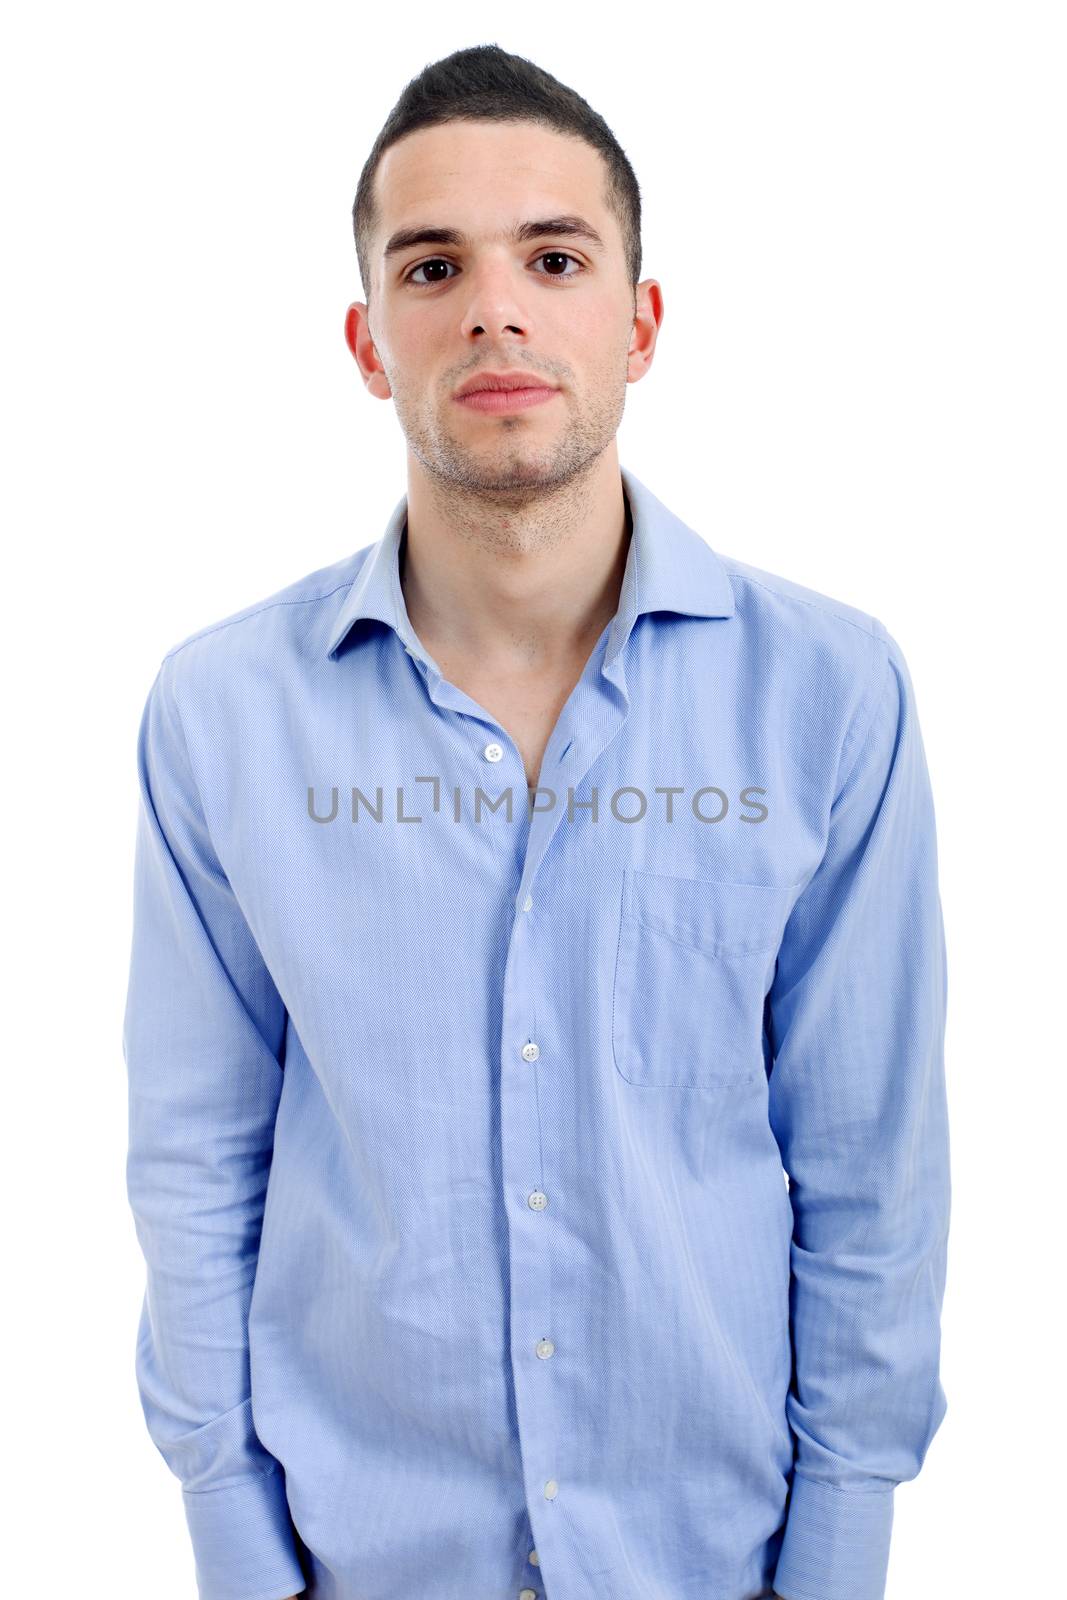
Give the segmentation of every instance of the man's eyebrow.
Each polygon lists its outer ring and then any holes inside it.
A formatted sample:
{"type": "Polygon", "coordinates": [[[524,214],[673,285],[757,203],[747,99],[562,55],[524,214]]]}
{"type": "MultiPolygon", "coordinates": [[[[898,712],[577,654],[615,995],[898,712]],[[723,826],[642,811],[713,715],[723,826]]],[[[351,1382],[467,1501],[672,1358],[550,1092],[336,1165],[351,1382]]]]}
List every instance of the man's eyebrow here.
{"type": "MultiPolygon", "coordinates": [[[[515,243],[528,243],[547,236],[564,237],[583,240],[598,250],[604,251],[606,247],[600,235],[587,220],[577,215],[565,215],[523,222],[504,237],[515,243]]],[[[385,259],[418,246],[435,245],[462,247],[469,245],[469,238],[457,229],[418,225],[398,230],[387,241],[384,251],[385,259]]]]}

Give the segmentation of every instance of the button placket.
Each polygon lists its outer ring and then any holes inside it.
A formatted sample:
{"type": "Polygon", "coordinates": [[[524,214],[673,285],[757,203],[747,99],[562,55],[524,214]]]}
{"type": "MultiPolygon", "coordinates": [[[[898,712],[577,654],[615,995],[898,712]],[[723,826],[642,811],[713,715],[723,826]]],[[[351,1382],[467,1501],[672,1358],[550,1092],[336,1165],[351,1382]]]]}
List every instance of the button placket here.
{"type": "MultiPolygon", "coordinates": [[[[546,999],[541,990],[545,970],[537,958],[542,929],[531,916],[535,898],[527,835],[513,911],[503,997],[502,1028],[505,1040],[510,1037],[501,1080],[501,1130],[505,1188],[525,1203],[524,1212],[544,1213],[544,1220],[536,1233],[511,1225],[513,1367],[518,1417],[524,1452],[530,1465],[526,1486],[533,1534],[543,1546],[537,1519],[559,1495],[559,1479],[537,1476],[538,1456],[543,1470],[557,1465],[560,1397],[543,1366],[557,1353],[554,1341],[546,1334],[552,1325],[551,1280],[554,1231],[541,1232],[548,1224],[549,1193],[539,1184],[532,1188],[528,1181],[533,1174],[543,1179],[541,1120],[544,1099],[536,1076],[544,1047],[536,1038],[540,1008],[546,999]],[[517,1185],[507,1182],[510,1171],[518,1180],[517,1185]],[[524,1062],[531,1071],[516,1071],[524,1062]]],[[[523,1600],[540,1600],[542,1590],[522,1591],[523,1600]]],[[[531,1549],[528,1559],[532,1569],[541,1565],[537,1549],[531,1549]]],[[[501,749],[509,764],[515,757],[506,743],[501,749]]],[[[492,759],[488,745],[482,751],[484,760],[492,759]]]]}

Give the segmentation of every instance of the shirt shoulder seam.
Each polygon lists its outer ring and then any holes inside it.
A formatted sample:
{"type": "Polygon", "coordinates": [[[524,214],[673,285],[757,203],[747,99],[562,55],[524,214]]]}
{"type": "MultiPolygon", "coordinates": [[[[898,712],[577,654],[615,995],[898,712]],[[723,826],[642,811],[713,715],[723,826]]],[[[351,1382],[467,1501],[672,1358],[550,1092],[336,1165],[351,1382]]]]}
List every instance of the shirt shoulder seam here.
{"type": "Polygon", "coordinates": [[[829,597],[825,597],[822,603],[774,588],[745,572],[740,571],[728,562],[723,562],[730,577],[760,588],[774,597],[817,610],[853,627],[866,638],[879,637],[877,618],[869,616],[870,626],[866,626],[836,608],[836,603],[829,597]]]}
{"type": "Polygon", "coordinates": [[[350,589],[355,581],[353,576],[323,593],[285,600],[268,600],[236,616],[226,618],[214,624],[209,624],[195,632],[166,651],[162,659],[167,660],[198,641],[224,629],[252,619],[268,610],[280,607],[304,605],[325,600],[345,589],[350,589]]]}

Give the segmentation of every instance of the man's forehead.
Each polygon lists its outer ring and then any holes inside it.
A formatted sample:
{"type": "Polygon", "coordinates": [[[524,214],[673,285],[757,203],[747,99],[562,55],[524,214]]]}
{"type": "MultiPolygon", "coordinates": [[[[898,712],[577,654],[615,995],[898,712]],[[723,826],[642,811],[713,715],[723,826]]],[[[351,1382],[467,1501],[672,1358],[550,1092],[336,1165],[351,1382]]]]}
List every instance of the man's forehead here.
{"type": "Polygon", "coordinates": [[[599,204],[605,174],[600,154],[583,141],[528,124],[492,124],[451,123],[410,133],[383,153],[379,168],[379,201],[388,229],[421,219],[407,215],[414,207],[425,213],[426,206],[451,190],[469,202],[472,177],[495,197],[509,196],[514,223],[528,216],[580,210],[599,204]]]}

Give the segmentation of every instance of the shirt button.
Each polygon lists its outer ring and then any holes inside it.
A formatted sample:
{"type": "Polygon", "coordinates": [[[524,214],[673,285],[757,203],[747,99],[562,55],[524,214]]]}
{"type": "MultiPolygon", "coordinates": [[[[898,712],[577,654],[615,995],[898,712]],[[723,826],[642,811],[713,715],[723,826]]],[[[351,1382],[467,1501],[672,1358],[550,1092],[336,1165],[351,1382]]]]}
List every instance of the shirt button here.
{"type": "Polygon", "coordinates": [[[537,1342],[535,1347],[536,1353],[540,1358],[545,1359],[549,1358],[554,1352],[555,1345],[551,1339],[543,1338],[537,1342]]]}
{"type": "Polygon", "coordinates": [[[539,1557],[536,1549],[532,1549],[529,1553],[528,1559],[530,1563],[536,1566],[539,1565],[539,1557]]]}
{"type": "Polygon", "coordinates": [[[538,1210],[542,1210],[548,1205],[548,1199],[546,1194],[539,1190],[535,1190],[528,1196],[528,1204],[531,1209],[538,1210]]]}
{"type": "Polygon", "coordinates": [[[538,1059],[540,1054],[539,1047],[535,1042],[528,1042],[522,1047],[521,1054],[524,1060],[529,1061],[534,1061],[538,1059]]]}
{"type": "Polygon", "coordinates": [[[528,894],[523,904],[522,908],[524,912],[529,912],[532,908],[533,904],[532,895],[528,894]]]}
{"type": "Polygon", "coordinates": [[[556,1480],[551,1479],[546,1482],[544,1489],[544,1495],[546,1499],[552,1500],[558,1495],[558,1484],[556,1480]]]}
{"type": "Polygon", "coordinates": [[[537,1591],[530,1588],[523,1588],[519,1593],[518,1600],[537,1600],[537,1591]]]}
{"type": "Polygon", "coordinates": [[[502,759],[504,752],[502,746],[496,742],[491,742],[484,747],[483,755],[486,759],[492,762],[497,762],[502,759]]]}

